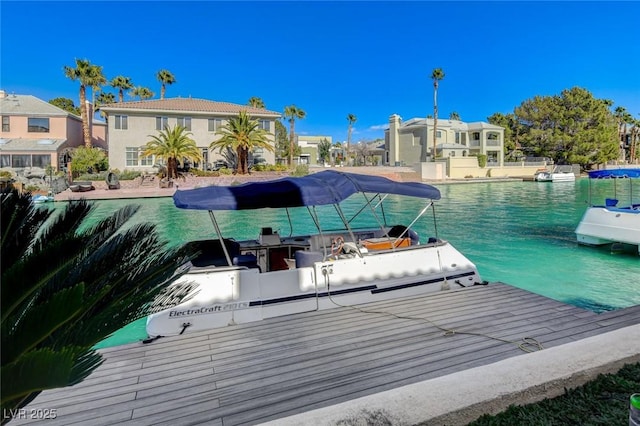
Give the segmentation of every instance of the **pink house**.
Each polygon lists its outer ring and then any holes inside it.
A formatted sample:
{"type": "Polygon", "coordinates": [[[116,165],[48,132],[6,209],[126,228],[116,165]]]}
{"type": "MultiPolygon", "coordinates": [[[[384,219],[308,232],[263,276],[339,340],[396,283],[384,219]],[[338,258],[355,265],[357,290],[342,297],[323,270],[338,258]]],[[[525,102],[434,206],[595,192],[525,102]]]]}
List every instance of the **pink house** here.
{"type": "MultiPolygon", "coordinates": [[[[33,96],[29,95],[9,95],[0,89],[0,113],[1,119],[0,140],[0,168],[24,169],[32,167],[45,168],[50,164],[57,170],[64,170],[70,158],[70,154],[74,148],[83,145],[82,128],[81,118],[33,96]]],[[[92,139],[94,146],[106,148],[106,123],[96,122],[91,125],[93,133],[92,139]]]]}

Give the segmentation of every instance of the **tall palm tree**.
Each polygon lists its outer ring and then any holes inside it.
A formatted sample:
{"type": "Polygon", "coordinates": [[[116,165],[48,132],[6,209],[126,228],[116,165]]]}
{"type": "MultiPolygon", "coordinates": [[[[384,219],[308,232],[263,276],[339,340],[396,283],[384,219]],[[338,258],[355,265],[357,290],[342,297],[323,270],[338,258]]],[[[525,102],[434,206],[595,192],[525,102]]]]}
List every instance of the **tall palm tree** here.
{"type": "Polygon", "coordinates": [[[454,111],[450,113],[449,120],[454,120],[461,121],[461,118],[458,112],[454,111]]]}
{"type": "Polygon", "coordinates": [[[251,97],[248,102],[248,105],[255,108],[266,109],[264,101],[259,97],[251,97]]]}
{"type": "Polygon", "coordinates": [[[137,86],[129,93],[131,97],[137,97],[141,100],[151,99],[154,95],[154,94],[151,90],[146,87],[141,86],[137,86]]]}
{"type": "Polygon", "coordinates": [[[78,80],[80,84],[79,95],[80,101],[80,105],[84,142],[86,147],[91,147],[92,143],[91,138],[91,133],[89,128],[88,113],[86,106],[86,90],[87,86],[95,88],[105,84],[106,80],[102,72],[102,67],[91,64],[87,59],[75,59],[76,67],[64,66],[64,73],[66,77],[74,81],[78,80]]]}
{"type": "Polygon", "coordinates": [[[294,105],[290,105],[285,107],[284,114],[285,118],[289,118],[290,130],[290,138],[289,151],[288,164],[291,168],[293,161],[294,146],[295,136],[295,119],[302,119],[306,117],[306,112],[299,108],[294,105]]]}
{"type": "Polygon", "coordinates": [[[273,152],[275,148],[268,138],[269,133],[265,130],[261,128],[258,121],[252,119],[245,110],[241,110],[237,117],[230,118],[228,122],[215,132],[223,137],[210,143],[210,148],[222,150],[226,148],[230,148],[236,150],[237,156],[236,173],[241,174],[245,174],[249,173],[248,162],[249,153],[256,148],[261,148],[273,152]]]}
{"type": "Polygon", "coordinates": [[[351,113],[347,115],[348,127],[347,148],[346,147],[347,152],[347,156],[349,156],[351,141],[352,132],[352,128],[353,124],[357,121],[357,117],[353,114],[352,115],[351,113]]]}
{"type": "MultiPolygon", "coordinates": [[[[92,347],[125,325],[149,314],[164,302],[161,293],[171,282],[184,273],[179,267],[192,257],[187,248],[170,248],[159,238],[155,226],[149,223],[129,224],[140,206],[127,206],[90,226],[85,225],[95,206],[83,200],[70,202],[61,210],[36,208],[31,201],[31,194],[14,192],[1,193],[1,281],[0,313],[1,373],[1,408],[3,413],[23,407],[35,398],[42,390],[68,386],[81,382],[101,364],[103,358],[92,347]]],[[[3,416],[2,424],[7,423],[9,416],[3,416]]]]}
{"type": "Polygon", "coordinates": [[[116,76],[118,77],[113,78],[110,83],[109,83],[111,87],[118,89],[119,101],[120,103],[124,102],[124,91],[127,90],[133,89],[134,87],[130,77],[120,76],[116,76]]]}
{"type": "MultiPolygon", "coordinates": [[[[441,68],[436,68],[432,71],[431,78],[433,80],[434,92],[434,120],[433,147],[432,158],[435,162],[436,155],[437,133],[438,109],[437,99],[437,95],[439,83],[445,76],[445,74],[441,68]]],[[[425,136],[425,144],[424,142],[421,158],[422,162],[426,161],[427,147],[427,139],[425,136]]],[[[428,136],[428,129],[427,134],[428,136]]]]}
{"type": "Polygon", "coordinates": [[[196,162],[202,161],[202,154],[196,143],[191,137],[191,133],[187,131],[185,127],[177,125],[172,128],[168,126],[156,136],[150,134],[149,137],[153,139],[147,143],[142,154],[144,156],[155,156],[159,159],[166,161],[167,176],[170,180],[178,177],[177,166],[183,164],[184,159],[196,162]]]}
{"type": "Polygon", "coordinates": [[[161,69],[156,75],[157,79],[161,82],[161,86],[160,99],[164,99],[165,95],[166,85],[175,84],[176,80],[173,74],[169,70],[161,69]]]}

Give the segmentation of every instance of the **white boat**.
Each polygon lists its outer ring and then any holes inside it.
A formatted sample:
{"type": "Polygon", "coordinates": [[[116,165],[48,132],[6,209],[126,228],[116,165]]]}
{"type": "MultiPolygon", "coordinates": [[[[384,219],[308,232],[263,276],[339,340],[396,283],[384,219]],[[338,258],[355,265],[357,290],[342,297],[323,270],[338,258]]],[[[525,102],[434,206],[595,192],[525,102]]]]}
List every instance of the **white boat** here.
{"type": "Polygon", "coordinates": [[[576,178],[573,172],[563,171],[559,171],[555,170],[553,171],[543,171],[537,172],[535,176],[535,180],[539,182],[574,182],[576,178]]]}
{"type": "Polygon", "coordinates": [[[600,245],[618,243],[636,245],[640,255],[640,203],[634,202],[632,183],[634,179],[640,178],[640,168],[628,169],[597,170],[589,173],[590,182],[595,179],[613,179],[614,187],[618,185],[618,179],[626,179],[629,184],[629,203],[623,203],[619,200],[614,198],[606,198],[604,205],[593,205],[591,201],[575,231],[579,243],[587,245],[600,245]]]}
{"type": "Polygon", "coordinates": [[[52,202],[54,201],[54,197],[50,195],[35,195],[33,196],[32,197],[32,202],[38,204],[48,202],[52,202]]]}
{"type": "MultiPolygon", "coordinates": [[[[419,237],[412,228],[441,196],[439,190],[432,186],[413,182],[395,182],[382,177],[337,172],[332,170],[296,178],[290,177],[268,182],[259,182],[227,187],[215,186],[176,191],[173,201],[178,208],[208,210],[218,239],[191,242],[201,251],[201,256],[191,261],[189,271],[166,289],[163,300],[170,300],[174,294],[192,294],[192,298],[175,306],[169,302],[160,311],[148,316],[146,329],[150,339],[261,320],[267,318],[416,295],[481,284],[481,278],[474,264],[450,244],[436,235],[419,237]],[[263,227],[256,239],[240,241],[223,238],[214,212],[221,210],[250,210],[276,207],[288,215],[291,232],[287,237],[268,227],[263,227]],[[419,198],[424,200],[424,205],[409,226],[390,226],[385,223],[384,204],[389,202],[389,194],[419,198]],[[318,229],[314,235],[294,235],[288,209],[298,207],[306,208],[318,229]],[[332,204],[343,225],[339,230],[324,230],[320,224],[326,221],[326,211],[332,204]],[[341,202],[352,196],[363,201],[363,207],[348,220],[341,202]],[[366,212],[379,227],[358,228],[352,225],[356,216],[360,222],[366,212]]],[[[266,215],[256,210],[255,221],[266,215]]]]}

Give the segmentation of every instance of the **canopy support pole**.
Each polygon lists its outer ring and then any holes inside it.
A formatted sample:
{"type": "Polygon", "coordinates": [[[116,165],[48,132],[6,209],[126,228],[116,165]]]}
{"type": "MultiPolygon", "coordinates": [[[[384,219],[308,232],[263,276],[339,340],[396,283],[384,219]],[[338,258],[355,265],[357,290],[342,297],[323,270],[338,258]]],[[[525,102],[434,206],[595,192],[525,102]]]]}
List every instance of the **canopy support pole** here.
{"type": "Polygon", "coordinates": [[[223,250],[224,254],[229,266],[233,265],[228,251],[223,238],[218,224],[214,214],[213,211],[209,210],[209,215],[211,219],[216,233],[218,237],[223,250]]]}

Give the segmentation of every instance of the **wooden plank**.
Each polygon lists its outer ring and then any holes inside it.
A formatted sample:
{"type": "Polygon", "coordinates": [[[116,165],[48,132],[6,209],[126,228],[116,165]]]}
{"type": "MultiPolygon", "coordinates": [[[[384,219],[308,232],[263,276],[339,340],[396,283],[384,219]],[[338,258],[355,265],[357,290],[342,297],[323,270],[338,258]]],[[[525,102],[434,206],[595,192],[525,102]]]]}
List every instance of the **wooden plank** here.
{"type": "MultiPolygon", "coordinates": [[[[59,408],[59,417],[47,424],[106,424],[145,425],[168,424],[209,424],[218,425],[253,424],[321,407],[523,354],[515,342],[526,336],[535,337],[546,348],[640,322],[640,306],[598,314],[500,283],[413,297],[292,315],[258,322],[161,339],[148,345],[134,344],[100,350],[106,361],[93,375],[77,386],[44,392],[28,408],[59,408]],[[442,329],[452,329],[456,332],[448,336],[442,329]]],[[[21,420],[15,424],[29,424],[21,420]]]]}

